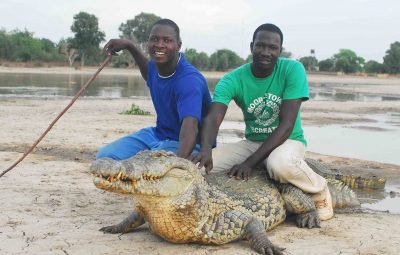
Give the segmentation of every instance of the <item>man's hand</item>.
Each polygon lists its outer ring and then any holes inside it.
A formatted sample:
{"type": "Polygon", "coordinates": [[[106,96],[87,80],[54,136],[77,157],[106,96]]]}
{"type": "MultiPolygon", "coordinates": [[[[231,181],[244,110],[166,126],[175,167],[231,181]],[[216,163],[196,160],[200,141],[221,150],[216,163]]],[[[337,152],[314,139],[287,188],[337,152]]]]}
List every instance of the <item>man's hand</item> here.
{"type": "Polygon", "coordinates": [[[195,164],[199,163],[198,167],[199,169],[203,167],[204,165],[206,174],[209,174],[213,167],[212,150],[208,150],[204,151],[200,151],[197,155],[191,155],[188,159],[192,161],[195,164]]]}
{"type": "Polygon", "coordinates": [[[125,39],[112,39],[104,46],[103,51],[103,53],[107,53],[107,55],[116,55],[116,53],[127,48],[128,46],[132,44],[129,40],[125,39]]]}
{"type": "Polygon", "coordinates": [[[240,163],[242,164],[235,165],[232,167],[228,173],[229,177],[235,177],[235,179],[240,180],[240,179],[245,180],[247,181],[251,175],[252,170],[253,170],[251,166],[245,163],[240,163]]]}

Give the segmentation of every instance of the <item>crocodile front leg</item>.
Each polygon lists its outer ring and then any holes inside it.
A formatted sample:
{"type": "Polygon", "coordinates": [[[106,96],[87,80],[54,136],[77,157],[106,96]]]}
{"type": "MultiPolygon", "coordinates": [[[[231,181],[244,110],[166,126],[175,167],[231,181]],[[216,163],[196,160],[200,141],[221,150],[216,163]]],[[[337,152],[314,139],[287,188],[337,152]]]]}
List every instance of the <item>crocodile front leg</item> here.
{"type": "Polygon", "coordinates": [[[287,211],[297,215],[296,223],[298,227],[303,228],[320,228],[320,219],[318,215],[313,201],[310,196],[298,188],[290,184],[279,184],[279,188],[283,198],[285,201],[287,211]]]}
{"type": "Polygon", "coordinates": [[[118,224],[105,227],[102,228],[98,231],[102,231],[105,233],[109,233],[113,234],[118,233],[127,233],[132,231],[138,227],[144,224],[145,222],[144,218],[138,213],[136,212],[131,213],[128,217],[118,224]]]}
{"type": "Polygon", "coordinates": [[[246,227],[245,237],[247,238],[250,243],[251,248],[252,248],[257,252],[261,254],[276,255],[282,255],[283,253],[284,248],[281,248],[272,244],[270,240],[268,238],[266,231],[262,222],[254,217],[252,217],[246,227]]]}

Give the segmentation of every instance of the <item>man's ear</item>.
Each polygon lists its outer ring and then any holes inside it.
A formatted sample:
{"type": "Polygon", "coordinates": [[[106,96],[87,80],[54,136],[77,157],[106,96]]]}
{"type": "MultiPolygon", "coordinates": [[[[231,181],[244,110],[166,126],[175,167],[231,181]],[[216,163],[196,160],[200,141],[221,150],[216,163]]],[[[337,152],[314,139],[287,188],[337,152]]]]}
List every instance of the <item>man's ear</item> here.
{"type": "Polygon", "coordinates": [[[252,52],[253,46],[253,42],[251,42],[250,45],[250,52],[252,52]]]}
{"type": "Polygon", "coordinates": [[[182,50],[181,49],[182,42],[180,40],[178,43],[178,51],[182,50]]]}

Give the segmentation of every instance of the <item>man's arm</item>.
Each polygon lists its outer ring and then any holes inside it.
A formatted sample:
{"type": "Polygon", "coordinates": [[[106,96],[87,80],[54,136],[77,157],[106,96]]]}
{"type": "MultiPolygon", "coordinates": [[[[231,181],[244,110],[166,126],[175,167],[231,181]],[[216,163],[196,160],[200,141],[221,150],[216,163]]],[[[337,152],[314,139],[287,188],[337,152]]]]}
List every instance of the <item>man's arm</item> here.
{"type": "Polygon", "coordinates": [[[229,173],[230,176],[234,176],[238,179],[248,179],[253,168],[256,166],[266,158],[267,158],[272,151],[286,141],[292,132],[300,107],[303,99],[293,99],[291,100],[284,100],[283,99],[279,117],[280,119],[280,125],[273,131],[268,139],[250,156],[242,163],[233,167],[232,168],[229,173]]]}
{"type": "Polygon", "coordinates": [[[128,50],[135,60],[136,63],[139,67],[141,74],[145,81],[147,78],[147,70],[149,61],[142,51],[137,47],[130,41],[126,39],[112,39],[103,47],[103,52],[105,52],[108,54],[114,54],[122,50],[128,50]]]}
{"type": "Polygon", "coordinates": [[[215,102],[211,104],[209,112],[205,118],[204,117],[204,122],[201,131],[201,148],[199,153],[195,156],[190,158],[195,164],[199,163],[199,168],[204,167],[208,175],[213,167],[212,154],[212,148],[215,142],[218,132],[220,125],[222,122],[226,113],[228,107],[224,104],[215,102]]]}
{"type": "Polygon", "coordinates": [[[177,156],[184,158],[188,158],[191,154],[196,143],[196,140],[198,132],[198,121],[195,117],[188,116],[183,119],[180,130],[179,139],[179,149],[177,153],[177,156]]]}

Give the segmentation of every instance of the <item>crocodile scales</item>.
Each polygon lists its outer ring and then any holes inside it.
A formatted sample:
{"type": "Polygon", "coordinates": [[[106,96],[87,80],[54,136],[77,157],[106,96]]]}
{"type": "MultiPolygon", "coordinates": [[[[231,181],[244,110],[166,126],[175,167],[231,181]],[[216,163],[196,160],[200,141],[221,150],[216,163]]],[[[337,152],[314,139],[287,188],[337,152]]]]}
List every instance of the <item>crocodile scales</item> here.
{"type": "MultiPolygon", "coordinates": [[[[267,179],[264,171],[257,170],[249,181],[238,181],[228,177],[223,173],[214,173],[210,175],[203,176],[198,168],[190,161],[178,157],[171,153],[160,151],[144,151],[127,160],[117,161],[107,158],[98,159],[91,165],[91,171],[94,176],[94,183],[99,188],[119,193],[130,194],[134,199],[133,213],[123,221],[118,224],[102,228],[102,231],[110,233],[124,233],[132,231],[147,221],[151,231],[168,241],[176,243],[222,244],[242,239],[247,239],[254,250],[263,254],[282,254],[282,249],[269,241],[267,231],[282,223],[288,214],[296,214],[296,221],[298,226],[311,228],[320,226],[320,221],[311,198],[299,189],[289,184],[278,184],[267,179]]],[[[330,186],[337,190],[332,194],[341,194],[341,207],[356,200],[353,192],[337,181],[330,186]]]]}

